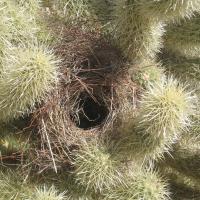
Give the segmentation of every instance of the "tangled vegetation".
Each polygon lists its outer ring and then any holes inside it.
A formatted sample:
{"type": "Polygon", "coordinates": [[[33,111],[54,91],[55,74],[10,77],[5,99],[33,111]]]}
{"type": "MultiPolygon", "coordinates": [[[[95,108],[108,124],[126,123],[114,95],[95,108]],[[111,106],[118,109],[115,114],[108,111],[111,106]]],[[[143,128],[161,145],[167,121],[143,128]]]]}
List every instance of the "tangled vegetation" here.
{"type": "Polygon", "coordinates": [[[0,0],[0,160],[0,200],[170,200],[200,200],[200,89],[199,85],[200,75],[200,16],[200,0],[57,0],[0,0]]]}

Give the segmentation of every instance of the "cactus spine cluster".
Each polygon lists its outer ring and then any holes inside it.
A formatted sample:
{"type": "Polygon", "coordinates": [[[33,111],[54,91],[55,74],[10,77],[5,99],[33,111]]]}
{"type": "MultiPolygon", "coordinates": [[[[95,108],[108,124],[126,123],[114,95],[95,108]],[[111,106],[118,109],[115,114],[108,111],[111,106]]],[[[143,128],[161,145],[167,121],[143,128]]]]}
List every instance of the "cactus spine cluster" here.
{"type": "Polygon", "coordinates": [[[163,36],[164,30],[164,24],[156,19],[148,18],[143,13],[141,14],[138,10],[137,4],[135,5],[134,1],[118,1],[115,9],[116,21],[116,36],[119,41],[119,45],[123,50],[124,55],[131,60],[135,60],[140,59],[139,60],[148,58],[153,59],[159,51],[162,46],[161,39],[162,34],[163,36]]]}
{"type": "Polygon", "coordinates": [[[200,192],[200,154],[199,150],[200,138],[200,113],[199,109],[200,95],[199,91],[200,69],[199,51],[200,31],[199,24],[200,0],[126,0],[122,1],[88,0],[61,0],[57,1],[45,0],[38,1],[30,0],[0,0],[0,157],[1,161],[0,174],[0,199],[33,200],[160,200],[178,199],[198,200],[200,192]],[[104,118],[100,124],[91,127],[91,122],[97,121],[104,118]],[[181,188],[182,193],[176,192],[176,188],[181,188]],[[85,123],[86,128],[81,127],[80,123],[85,123]]]}
{"type": "Polygon", "coordinates": [[[85,144],[84,148],[78,152],[75,158],[74,164],[76,169],[75,170],[75,174],[77,183],[79,183],[84,186],[87,186],[87,190],[90,189],[101,192],[103,189],[108,188],[113,186],[117,183],[115,182],[120,182],[120,172],[118,169],[120,164],[118,160],[115,160],[105,147],[101,146],[98,146],[98,144],[85,144]]]}
{"type": "Polygon", "coordinates": [[[9,49],[4,53],[6,54],[2,61],[2,71],[0,81],[1,94],[0,101],[1,107],[0,105],[1,115],[0,119],[2,122],[11,120],[21,115],[26,114],[29,110],[33,108],[36,102],[40,102],[44,97],[46,92],[52,89],[52,84],[56,84],[57,74],[57,66],[58,62],[54,57],[51,51],[45,47],[37,45],[29,45],[31,46],[9,49]]]}
{"type": "Polygon", "coordinates": [[[128,199],[142,199],[146,200],[150,199],[161,200],[169,199],[169,194],[167,190],[167,186],[160,178],[156,173],[147,171],[140,171],[138,172],[137,172],[133,175],[129,175],[126,179],[126,183],[110,189],[106,195],[106,199],[117,199],[121,200],[128,199]]]}
{"type": "Polygon", "coordinates": [[[182,130],[190,126],[190,120],[189,116],[192,114],[195,103],[195,97],[189,92],[185,90],[184,86],[179,85],[177,81],[170,78],[168,79],[164,78],[159,82],[152,84],[150,84],[147,90],[143,95],[140,102],[142,106],[137,117],[127,126],[126,126],[121,130],[124,132],[122,140],[120,144],[123,154],[130,152],[133,157],[145,159],[156,159],[163,156],[163,152],[168,152],[170,149],[172,144],[176,142],[180,135],[182,130]]]}

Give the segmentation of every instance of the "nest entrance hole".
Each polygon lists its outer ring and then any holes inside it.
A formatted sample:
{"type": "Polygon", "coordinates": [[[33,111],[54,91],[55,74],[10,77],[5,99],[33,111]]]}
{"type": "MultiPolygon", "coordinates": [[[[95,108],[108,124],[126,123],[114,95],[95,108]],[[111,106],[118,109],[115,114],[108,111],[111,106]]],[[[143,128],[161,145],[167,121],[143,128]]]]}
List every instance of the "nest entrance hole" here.
{"type": "Polygon", "coordinates": [[[77,114],[78,120],[75,121],[76,126],[80,128],[85,130],[93,128],[102,124],[105,120],[109,113],[109,110],[105,103],[102,101],[101,101],[100,97],[99,97],[95,99],[88,95],[84,93],[80,95],[79,99],[78,108],[78,112],[77,114]]]}

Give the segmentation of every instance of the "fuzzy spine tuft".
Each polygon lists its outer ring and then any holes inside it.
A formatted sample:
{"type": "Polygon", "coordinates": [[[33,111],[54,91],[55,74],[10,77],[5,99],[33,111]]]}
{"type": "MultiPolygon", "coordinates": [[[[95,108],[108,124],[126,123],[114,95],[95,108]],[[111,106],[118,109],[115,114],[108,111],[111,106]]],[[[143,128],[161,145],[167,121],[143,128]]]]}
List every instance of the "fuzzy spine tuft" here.
{"type": "Polygon", "coordinates": [[[33,195],[29,200],[68,200],[71,198],[67,198],[65,195],[66,192],[60,193],[58,192],[54,186],[52,186],[49,188],[48,188],[45,186],[37,188],[36,189],[33,195]]]}
{"type": "Polygon", "coordinates": [[[123,200],[128,199],[139,200],[143,199],[144,200],[166,200],[170,199],[169,196],[168,186],[167,184],[156,172],[150,171],[139,170],[138,172],[133,175],[132,174],[126,177],[125,180],[126,178],[125,184],[122,184],[112,188],[105,194],[105,200],[111,199],[116,200],[114,199],[123,200]]]}
{"type": "Polygon", "coordinates": [[[195,109],[196,101],[196,96],[191,93],[193,92],[188,92],[185,87],[181,85],[175,80],[171,78],[163,78],[160,82],[156,82],[149,85],[148,89],[146,90],[142,96],[140,104],[141,108],[137,117],[126,122],[123,126],[121,131],[123,136],[119,144],[119,152],[128,154],[134,158],[148,160],[161,158],[164,152],[168,152],[171,148],[171,145],[177,141],[180,136],[181,132],[191,125],[190,117],[195,109]]]}
{"type": "Polygon", "coordinates": [[[113,186],[119,182],[121,181],[121,174],[119,170],[118,169],[119,165],[119,161],[112,158],[111,154],[109,153],[107,148],[103,146],[98,146],[100,145],[95,142],[90,144],[85,144],[83,148],[78,152],[76,154],[74,162],[75,170],[75,178],[77,182],[78,183],[86,187],[86,190],[91,189],[89,190],[93,190],[96,192],[100,192],[104,189],[113,186]]]}
{"type": "Polygon", "coordinates": [[[146,18],[146,16],[137,11],[137,5],[135,5],[130,2],[126,1],[124,2],[118,1],[114,11],[115,20],[116,28],[116,37],[120,47],[123,51],[124,55],[132,61],[134,60],[137,61],[143,60],[147,58],[154,59],[156,55],[160,50],[162,46],[162,36],[164,32],[164,28],[165,24],[157,20],[150,18],[146,18]]]}
{"type": "Polygon", "coordinates": [[[44,99],[46,92],[48,92],[52,89],[54,84],[56,84],[58,77],[58,60],[54,56],[52,51],[45,47],[40,45],[29,45],[31,46],[25,47],[14,48],[7,50],[6,55],[2,62],[3,67],[3,71],[0,80],[0,110],[1,112],[0,121],[8,121],[18,117],[29,112],[35,105],[35,104],[40,102],[44,99]]]}

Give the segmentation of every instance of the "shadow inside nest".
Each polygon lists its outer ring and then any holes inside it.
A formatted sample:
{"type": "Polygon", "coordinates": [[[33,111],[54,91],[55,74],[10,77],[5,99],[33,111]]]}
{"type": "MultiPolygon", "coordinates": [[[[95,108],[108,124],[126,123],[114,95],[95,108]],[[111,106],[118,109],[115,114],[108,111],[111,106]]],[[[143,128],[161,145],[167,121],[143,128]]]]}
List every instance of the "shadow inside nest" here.
{"type": "Polygon", "coordinates": [[[93,99],[90,95],[83,93],[82,93],[79,98],[80,99],[78,107],[79,112],[77,113],[78,115],[78,119],[80,120],[76,120],[72,115],[71,117],[72,121],[74,121],[77,127],[84,129],[86,129],[86,130],[96,126],[101,125],[108,115],[109,113],[109,111],[107,107],[104,102],[100,102],[96,99],[93,99]]]}
{"type": "Polygon", "coordinates": [[[70,30],[66,29],[63,34],[60,43],[55,47],[56,55],[62,59],[60,70],[60,80],[58,85],[49,93],[41,106],[32,113],[32,122],[36,127],[38,136],[36,137],[39,145],[34,149],[37,149],[37,155],[35,161],[41,170],[52,168],[63,167],[70,159],[70,152],[74,149],[78,148],[82,141],[110,133],[113,129],[120,114],[135,108],[136,85],[132,81],[128,73],[126,66],[118,49],[112,46],[109,42],[102,38],[99,34],[91,32],[88,33],[76,28],[70,30]]]}

